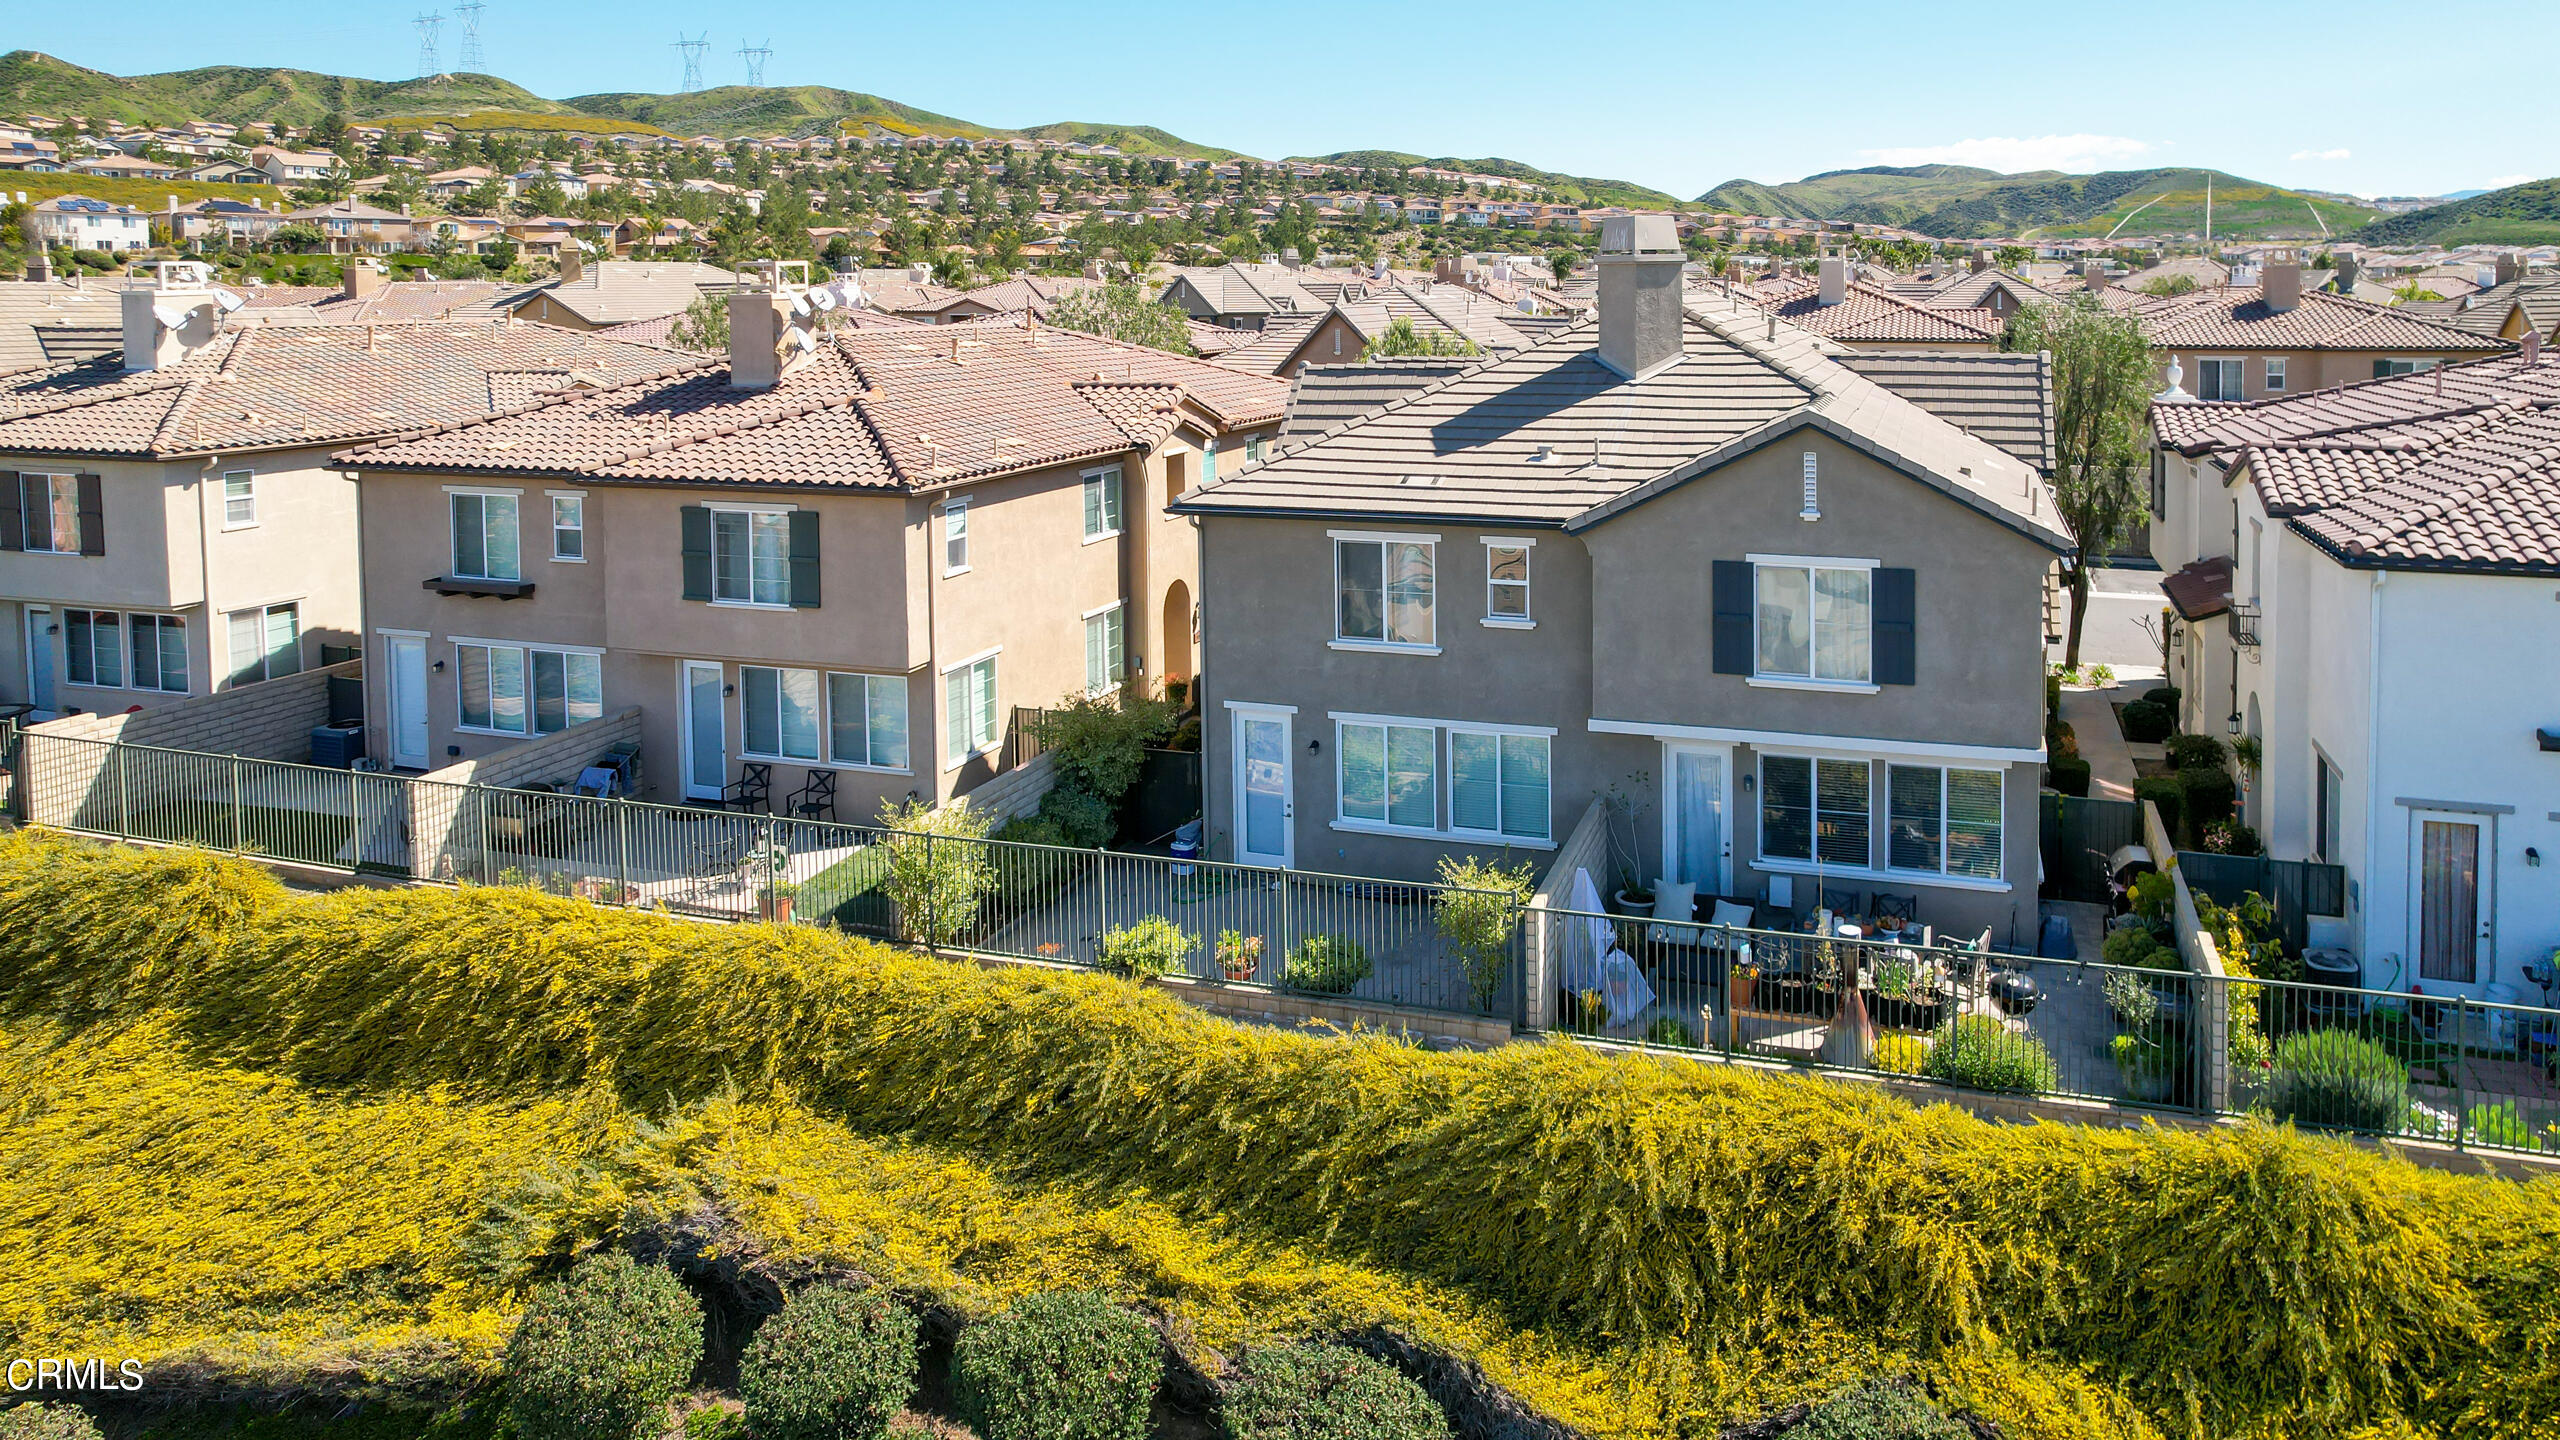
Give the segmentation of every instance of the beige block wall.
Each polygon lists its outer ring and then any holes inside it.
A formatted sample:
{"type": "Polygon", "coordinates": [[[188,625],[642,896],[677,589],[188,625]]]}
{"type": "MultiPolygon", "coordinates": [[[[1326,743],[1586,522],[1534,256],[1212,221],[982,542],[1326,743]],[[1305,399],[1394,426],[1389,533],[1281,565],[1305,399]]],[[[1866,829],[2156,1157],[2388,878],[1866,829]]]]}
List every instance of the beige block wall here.
{"type": "Polygon", "coordinates": [[[65,823],[95,797],[113,753],[107,744],[47,745],[49,739],[109,742],[301,764],[311,761],[310,732],[329,720],[328,686],[332,677],[361,677],[362,661],[354,661],[130,713],[91,713],[64,717],[28,729],[22,778],[28,820],[39,823],[65,823]]]}

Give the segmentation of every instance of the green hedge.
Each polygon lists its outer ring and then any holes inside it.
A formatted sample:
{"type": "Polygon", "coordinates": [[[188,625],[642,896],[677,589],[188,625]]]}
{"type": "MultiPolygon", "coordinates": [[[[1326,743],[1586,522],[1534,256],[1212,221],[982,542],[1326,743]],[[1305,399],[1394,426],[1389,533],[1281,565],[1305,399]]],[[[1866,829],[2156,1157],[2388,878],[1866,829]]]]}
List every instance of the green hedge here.
{"type": "Polygon", "coordinates": [[[510,1419],[521,1440],[654,1440],[665,1428],[665,1406],[685,1383],[703,1349],[701,1306],[668,1269],[639,1264],[620,1252],[605,1252],[582,1261],[565,1277],[540,1288],[510,1341],[504,1361],[510,1419]]]}
{"type": "Polygon", "coordinates": [[[1246,1354],[1220,1408],[1228,1440],[1448,1440],[1449,1430],[1439,1406],[1415,1383],[1387,1364],[1340,1345],[1299,1344],[1266,1347],[1246,1354]]]}
{"type": "Polygon", "coordinates": [[[112,849],[18,834],[0,838],[0,1002],[19,1014],[132,1017],[159,1011],[205,1055],[318,1083],[422,1087],[513,1097],[607,1083],[643,1107],[782,1086],[847,1123],[966,1147],[989,1160],[1148,1190],[1160,1200],[1474,1287],[1523,1323],[1685,1348],[1750,1344],[1749,1335],[1854,1334],[1991,1375],[2011,1351],[2079,1370],[2186,1433],[2326,1434],[2364,1424],[2468,1435],[2522,1433],[2560,1406],[2560,1189],[2425,1172],[2347,1144],[2260,1126],[2211,1133],[2002,1126],[1828,1082],[1550,1043],[1441,1054],[1378,1037],[1330,1039],[1229,1024],[1103,976],[980,969],[818,931],[690,924],[512,889],[288,891],[249,865],[190,852],[112,849]]]}
{"type": "Polygon", "coordinates": [[[913,1314],[884,1292],[824,1284],[801,1291],[758,1327],[741,1360],[738,1386],[747,1422],[757,1440],[879,1440],[914,1392],[918,1362],[918,1326],[913,1314]]]}
{"type": "Polygon", "coordinates": [[[967,1327],[955,1343],[951,1365],[952,1394],[956,1405],[982,1440],[1144,1440],[1152,1399],[1164,1370],[1162,1343],[1148,1323],[1096,1293],[1061,1292],[1029,1296],[1005,1312],[967,1327]]]}
{"type": "Polygon", "coordinates": [[[0,1411],[0,1440],[101,1440],[101,1431],[84,1410],[68,1404],[22,1403],[0,1411]]]}

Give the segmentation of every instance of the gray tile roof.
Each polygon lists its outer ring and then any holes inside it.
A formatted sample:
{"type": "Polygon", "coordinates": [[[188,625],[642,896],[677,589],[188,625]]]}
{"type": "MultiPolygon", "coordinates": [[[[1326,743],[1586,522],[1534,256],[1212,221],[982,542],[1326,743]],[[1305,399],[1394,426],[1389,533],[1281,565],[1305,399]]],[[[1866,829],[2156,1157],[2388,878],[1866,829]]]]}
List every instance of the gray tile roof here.
{"type": "Polygon", "coordinates": [[[1752,305],[1692,297],[1686,311],[1684,358],[1644,380],[1628,381],[1598,362],[1595,323],[1586,323],[1527,351],[1468,369],[1324,431],[1186,496],[1176,511],[1358,517],[1411,515],[1583,528],[1803,425],[1818,427],[2060,551],[2071,548],[2043,479],[2031,465],[1941,419],[1834,360],[1839,346],[1782,324],[1752,305]]]}
{"type": "Polygon", "coordinates": [[[76,285],[64,281],[0,283],[0,372],[46,364],[56,356],[44,333],[61,329],[94,331],[103,329],[120,335],[120,281],[104,280],[76,285]]]}
{"type": "Polygon", "coordinates": [[[1275,440],[1281,447],[1296,444],[1393,401],[1407,397],[1484,362],[1479,357],[1400,357],[1363,364],[1305,367],[1294,379],[1287,417],[1275,440]]]}
{"type": "Polygon", "coordinates": [[[1837,356],[1838,362],[1935,415],[1997,446],[2050,476],[2054,449],[2050,358],[2042,354],[1860,350],[1837,356]]]}
{"type": "Polygon", "coordinates": [[[681,312],[702,295],[726,293],[738,281],[733,272],[698,262],[659,261],[593,263],[577,283],[552,285],[519,297],[517,304],[529,303],[535,294],[545,295],[594,326],[613,325],[681,312]]]}

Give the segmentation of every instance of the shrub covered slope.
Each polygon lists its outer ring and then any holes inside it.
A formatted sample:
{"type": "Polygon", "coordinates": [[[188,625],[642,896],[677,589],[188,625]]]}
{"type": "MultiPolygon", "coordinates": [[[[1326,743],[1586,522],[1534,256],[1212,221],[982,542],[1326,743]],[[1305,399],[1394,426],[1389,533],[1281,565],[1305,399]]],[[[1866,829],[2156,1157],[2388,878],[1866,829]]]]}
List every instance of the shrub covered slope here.
{"type": "MultiPolygon", "coordinates": [[[[772,1247],[873,1263],[904,1281],[1005,1295],[1086,1282],[1197,1318],[1203,1346],[1380,1323],[1467,1356],[1550,1412],[1595,1434],[1680,1434],[1905,1363],[2024,1434],[2516,1433],[2559,1401],[2560,1189],[2432,1175],[2342,1144],[2266,1130],[2206,1135],[1999,1127],[1822,1083],[1544,1045],[1447,1056],[1376,1039],[1326,1040],[1233,1027],[1106,977],[986,972],[809,931],[691,925],[512,891],[356,891],[292,898],[249,867],[190,854],[111,851],[17,836],[0,843],[0,1003],[74,1039],[46,1055],[20,1022],[6,1103],[44,1125],[65,1071],[136,1075],[234,1097],[251,1125],[283,1109],[319,1134],[358,1107],[440,1107],[461,1127],[548,1136],[540,1154],[492,1159],[487,1177],[422,1188],[403,1276],[454,1274],[447,1340],[486,1335],[529,1266],[650,1207],[710,1194],[772,1247]]],[[[67,1343],[63,1324],[25,1296],[48,1246],[89,1248],[78,1216],[30,1228],[0,1300],[12,1343],[67,1343]]],[[[276,1163],[366,1175],[312,1138],[276,1163]]],[[[201,1329],[246,1349],[256,1296],[201,1329]]],[[[354,1260],[334,1293],[363,1293],[354,1260]]],[[[90,1260],[116,1286],[112,1250],[90,1260]]]]}

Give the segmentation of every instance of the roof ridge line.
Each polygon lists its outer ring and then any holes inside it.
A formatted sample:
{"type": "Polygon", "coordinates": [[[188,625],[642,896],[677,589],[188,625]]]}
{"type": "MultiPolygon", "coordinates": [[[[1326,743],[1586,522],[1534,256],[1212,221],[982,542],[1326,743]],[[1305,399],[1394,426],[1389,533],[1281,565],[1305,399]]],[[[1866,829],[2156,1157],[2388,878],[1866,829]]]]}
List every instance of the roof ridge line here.
{"type": "MultiPolygon", "coordinates": [[[[1563,343],[1587,325],[1596,329],[1596,317],[1561,328],[1556,334],[1505,357],[1485,356],[1480,364],[1467,366],[1429,385],[1391,399],[1370,410],[1360,412],[1291,445],[1272,450],[1263,462],[1256,462],[1198,488],[1205,491],[1226,484],[1271,463],[1393,411],[1418,402],[1467,377],[1495,365],[1512,363],[1533,355],[1546,346],[1563,343]]],[[[1298,387],[1292,378],[1293,398],[1298,387]]]]}
{"type": "MultiPolygon", "coordinates": [[[[447,434],[504,419],[512,418],[580,398],[598,398],[633,386],[659,382],[684,373],[687,369],[710,370],[716,362],[708,358],[697,357],[690,366],[674,366],[653,375],[640,376],[611,385],[585,390],[570,388],[542,392],[514,407],[410,431],[393,433],[340,452],[350,456],[447,434]]],[[[483,371],[483,375],[507,373],[533,373],[526,371],[483,371]]]]}

